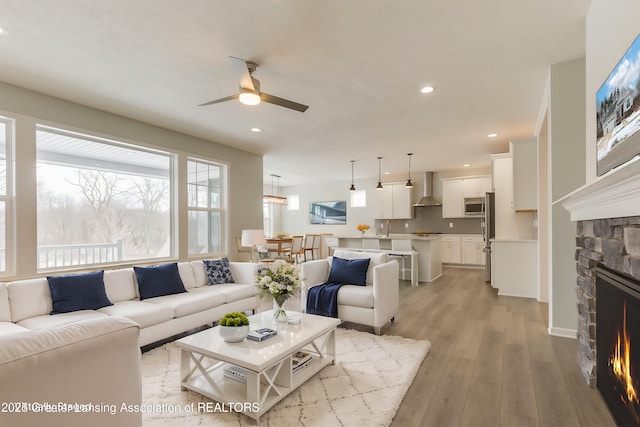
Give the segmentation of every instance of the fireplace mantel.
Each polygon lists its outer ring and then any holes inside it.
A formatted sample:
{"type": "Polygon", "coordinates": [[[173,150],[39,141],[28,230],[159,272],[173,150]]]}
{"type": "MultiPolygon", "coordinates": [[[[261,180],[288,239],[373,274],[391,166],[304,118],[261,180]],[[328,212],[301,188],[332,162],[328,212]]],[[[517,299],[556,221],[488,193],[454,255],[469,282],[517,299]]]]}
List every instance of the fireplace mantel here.
{"type": "Polygon", "coordinates": [[[640,161],[637,157],[631,162],[604,175],[595,181],[580,188],[553,203],[559,203],[570,212],[570,217],[572,221],[635,216],[640,216],[640,161]]]}

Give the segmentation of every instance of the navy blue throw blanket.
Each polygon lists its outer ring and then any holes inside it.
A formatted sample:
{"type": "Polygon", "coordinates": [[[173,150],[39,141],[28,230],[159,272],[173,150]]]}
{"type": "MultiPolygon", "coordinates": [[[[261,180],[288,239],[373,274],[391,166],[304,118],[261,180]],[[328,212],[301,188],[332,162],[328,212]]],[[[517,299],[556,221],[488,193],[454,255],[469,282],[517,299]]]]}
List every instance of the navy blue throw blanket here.
{"type": "Polygon", "coordinates": [[[337,297],[340,287],[346,283],[335,283],[329,282],[320,285],[314,286],[309,289],[307,294],[306,313],[319,315],[327,317],[331,317],[338,318],[338,308],[337,297]]]}

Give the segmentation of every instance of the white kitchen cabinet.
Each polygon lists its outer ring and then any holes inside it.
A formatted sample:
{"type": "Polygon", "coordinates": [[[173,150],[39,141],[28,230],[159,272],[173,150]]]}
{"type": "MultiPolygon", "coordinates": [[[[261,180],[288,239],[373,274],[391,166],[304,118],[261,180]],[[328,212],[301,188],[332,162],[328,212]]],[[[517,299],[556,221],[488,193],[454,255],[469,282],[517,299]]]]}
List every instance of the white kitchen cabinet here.
{"type": "Polygon", "coordinates": [[[491,192],[491,177],[480,177],[478,178],[463,179],[463,193],[465,198],[471,198],[484,197],[486,192],[491,192]]]}
{"type": "Polygon", "coordinates": [[[482,236],[477,236],[462,236],[461,243],[462,250],[461,255],[461,264],[481,265],[485,265],[485,256],[483,249],[485,246],[484,241],[482,236]]]}
{"type": "Polygon", "coordinates": [[[485,265],[485,255],[483,251],[484,246],[485,246],[482,235],[442,235],[442,263],[466,265],[473,266],[480,266],[485,265]]]}
{"type": "Polygon", "coordinates": [[[382,190],[378,190],[373,187],[370,191],[372,203],[372,216],[376,219],[409,219],[413,217],[412,194],[412,189],[404,187],[404,183],[396,184],[384,184],[382,190]]]}
{"type": "Polygon", "coordinates": [[[442,236],[442,263],[450,263],[461,264],[461,236],[442,236]]]}
{"type": "Polygon", "coordinates": [[[412,188],[406,188],[404,184],[394,184],[392,188],[393,198],[393,218],[400,219],[406,219],[413,218],[412,188]]]}
{"type": "Polygon", "coordinates": [[[494,240],[491,245],[492,249],[492,286],[498,289],[498,295],[533,298],[537,298],[538,292],[538,242],[535,240],[494,240]]]}
{"type": "Polygon", "coordinates": [[[510,151],[512,155],[513,167],[513,207],[516,212],[537,211],[537,137],[526,138],[510,141],[510,151]]]}
{"type": "Polygon", "coordinates": [[[464,217],[464,192],[462,180],[457,179],[453,180],[442,180],[442,214],[443,218],[455,218],[464,217]]]}
{"type": "Polygon", "coordinates": [[[485,196],[485,193],[491,191],[491,176],[478,176],[476,177],[470,177],[447,179],[442,179],[442,203],[443,207],[442,212],[443,218],[459,218],[466,217],[464,211],[464,206],[465,198],[480,198],[485,196]]]}

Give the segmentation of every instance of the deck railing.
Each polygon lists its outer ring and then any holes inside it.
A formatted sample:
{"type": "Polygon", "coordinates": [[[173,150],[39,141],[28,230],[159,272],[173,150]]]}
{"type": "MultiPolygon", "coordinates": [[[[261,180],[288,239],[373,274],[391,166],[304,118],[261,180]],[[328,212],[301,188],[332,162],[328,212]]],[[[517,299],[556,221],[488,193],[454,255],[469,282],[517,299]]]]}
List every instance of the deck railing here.
{"type": "Polygon", "coordinates": [[[38,269],[59,267],[66,266],[72,266],[96,264],[121,261],[123,256],[122,251],[123,241],[119,239],[114,243],[74,245],[62,245],[38,246],[38,269]]]}

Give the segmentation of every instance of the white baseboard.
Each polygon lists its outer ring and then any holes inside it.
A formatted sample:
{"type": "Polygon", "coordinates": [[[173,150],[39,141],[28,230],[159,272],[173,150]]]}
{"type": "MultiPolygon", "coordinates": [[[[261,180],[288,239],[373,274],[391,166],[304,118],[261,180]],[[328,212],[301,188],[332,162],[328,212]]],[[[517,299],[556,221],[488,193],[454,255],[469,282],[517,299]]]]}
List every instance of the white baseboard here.
{"type": "Polygon", "coordinates": [[[560,328],[556,328],[550,327],[548,330],[549,335],[573,339],[577,339],[577,330],[573,329],[560,328]]]}

